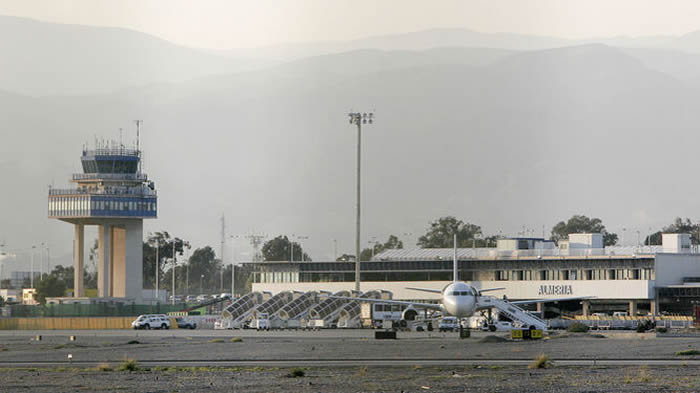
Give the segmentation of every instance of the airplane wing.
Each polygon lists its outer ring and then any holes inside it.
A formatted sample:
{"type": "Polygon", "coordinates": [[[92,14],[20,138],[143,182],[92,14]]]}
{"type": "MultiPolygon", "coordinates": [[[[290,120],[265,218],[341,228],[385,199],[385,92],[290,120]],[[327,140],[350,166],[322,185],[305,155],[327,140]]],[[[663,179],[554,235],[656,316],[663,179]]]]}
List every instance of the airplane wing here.
{"type": "Polygon", "coordinates": [[[538,299],[527,300],[513,301],[506,299],[509,303],[514,304],[524,304],[541,303],[556,302],[563,301],[578,300],[582,300],[594,298],[593,296],[586,296],[584,297],[576,297],[560,298],[538,299]]]}
{"type": "Polygon", "coordinates": [[[497,291],[498,290],[505,290],[505,288],[504,287],[501,287],[497,288],[488,288],[476,290],[479,292],[497,291]]]}
{"type": "Polygon", "coordinates": [[[343,299],[364,302],[402,305],[411,306],[415,308],[433,309],[442,311],[442,306],[439,304],[426,303],[422,303],[402,301],[389,300],[366,298],[350,297],[332,296],[328,296],[331,298],[343,299]]]}
{"type": "Polygon", "coordinates": [[[433,293],[437,293],[441,294],[442,292],[442,290],[427,288],[410,287],[406,287],[406,289],[418,291],[428,292],[433,293]]]}

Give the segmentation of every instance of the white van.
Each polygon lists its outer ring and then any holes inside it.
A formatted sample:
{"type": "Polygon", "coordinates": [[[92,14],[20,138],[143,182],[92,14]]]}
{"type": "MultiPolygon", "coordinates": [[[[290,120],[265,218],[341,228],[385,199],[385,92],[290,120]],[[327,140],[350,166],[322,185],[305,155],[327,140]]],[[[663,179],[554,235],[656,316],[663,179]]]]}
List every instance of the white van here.
{"type": "Polygon", "coordinates": [[[170,318],[166,315],[162,314],[144,314],[146,315],[141,315],[135,320],[131,324],[133,329],[169,329],[171,326],[170,322],[170,318]]]}

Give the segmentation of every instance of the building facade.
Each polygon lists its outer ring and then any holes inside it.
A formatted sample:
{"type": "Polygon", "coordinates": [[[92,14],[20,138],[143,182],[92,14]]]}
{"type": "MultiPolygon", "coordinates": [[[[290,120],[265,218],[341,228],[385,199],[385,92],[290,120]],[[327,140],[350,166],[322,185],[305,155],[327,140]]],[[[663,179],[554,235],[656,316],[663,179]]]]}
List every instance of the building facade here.
{"type": "MultiPolygon", "coordinates": [[[[460,279],[470,283],[476,288],[504,288],[492,294],[515,300],[576,297],[591,297],[591,300],[571,302],[565,306],[572,311],[586,314],[594,312],[628,311],[632,314],[656,314],[664,311],[683,314],[692,312],[692,307],[700,298],[700,252],[690,247],[688,234],[665,234],[663,245],[647,247],[603,247],[600,234],[577,234],[559,247],[547,240],[527,238],[502,239],[496,248],[458,249],[458,267],[460,279]]],[[[383,251],[370,261],[361,263],[361,291],[385,290],[392,291],[394,299],[418,301],[437,301],[441,295],[409,290],[405,287],[419,287],[441,289],[451,282],[453,249],[403,249],[383,251]]],[[[253,290],[276,293],[282,290],[324,291],[354,290],[354,262],[326,262],[272,262],[252,263],[248,266],[253,272],[253,290]]]]}

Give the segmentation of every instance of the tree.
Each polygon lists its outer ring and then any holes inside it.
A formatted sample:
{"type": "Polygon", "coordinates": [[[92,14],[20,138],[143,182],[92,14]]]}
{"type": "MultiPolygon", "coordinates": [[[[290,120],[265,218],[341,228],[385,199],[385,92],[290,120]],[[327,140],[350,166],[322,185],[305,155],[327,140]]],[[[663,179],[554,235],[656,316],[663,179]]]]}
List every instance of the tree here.
{"type": "Polygon", "coordinates": [[[74,266],[64,267],[61,265],[56,265],[49,275],[55,276],[59,280],[64,282],[67,288],[74,288],[74,266]]]}
{"type": "Polygon", "coordinates": [[[214,250],[209,246],[196,249],[192,254],[188,260],[190,281],[190,287],[199,289],[200,278],[202,283],[202,291],[212,290],[218,288],[219,280],[219,275],[221,267],[221,263],[219,259],[217,259],[214,250]]]}
{"type": "Polygon", "coordinates": [[[0,288],[3,289],[10,289],[12,286],[11,279],[2,279],[0,282],[0,288]]]}
{"type": "Polygon", "coordinates": [[[176,237],[172,239],[167,231],[151,233],[143,244],[143,280],[144,288],[155,288],[156,258],[156,249],[158,249],[159,269],[159,276],[164,279],[168,259],[172,260],[173,256],[173,243],[175,246],[175,254],[183,255],[185,248],[190,248],[189,242],[176,237]]]}
{"type": "Polygon", "coordinates": [[[355,261],[355,256],[350,254],[344,254],[342,255],[336,259],[336,261],[353,262],[355,261]]]}
{"type": "Polygon", "coordinates": [[[485,244],[485,240],[480,240],[479,245],[472,240],[482,236],[482,231],[480,226],[461,221],[452,216],[446,216],[438,219],[430,223],[430,227],[425,235],[419,237],[417,245],[423,248],[453,248],[453,236],[457,233],[458,241],[458,247],[464,247],[481,246],[485,244]]]}
{"type": "Polygon", "coordinates": [[[311,259],[303,250],[299,243],[292,242],[285,236],[280,235],[273,239],[268,241],[263,245],[262,250],[263,259],[266,261],[290,261],[293,255],[295,260],[300,261],[311,261],[311,259]]]}
{"type": "Polygon", "coordinates": [[[383,244],[378,242],[374,243],[373,248],[367,248],[361,251],[360,256],[360,261],[369,261],[375,255],[387,249],[402,249],[403,245],[402,241],[398,239],[398,237],[394,235],[390,235],[387,241],[383,244]]]}
{"type": "Polygon", "coordinates": [[[691,237],[691,242],[694,246],[700,244],[700,224],[694,223],[688,218],[684,220],[678,216],[671,224],[665,227],[660,231],[658,231],[647,236],[644,241],[644,245],[662,245],[662,233],[688,233],[691,237]]]}
{"type": "Polygon", "coordinates": [[[610,246],[616,244],[618,239],[617,234],[608,232],[603,224],[601,219],[597,218],[589,218],[583,215],[574,215],[567,222],[561,221],[552,228],[551,236],[551,240],[559,241],[568,239],[568,235],[574,233],[599,233],[603,234],[604,246],[610,246]]]}
{"type": "Polygon", "coordinates": [[[5,305],[5,301],[3,297],[1,295],[0,298],[0,307],[3,307],[5,305]]]}
{"type": "Polygon", "coordinates": [[[36,292],[34,295],[35,300],[42,304],[46,304],[46,297],[60,297],[65,296],[66,286],[65,282],[59,279],[53,275],[48,275],[41,279],[35,283],[36,287],[36,292]]]}

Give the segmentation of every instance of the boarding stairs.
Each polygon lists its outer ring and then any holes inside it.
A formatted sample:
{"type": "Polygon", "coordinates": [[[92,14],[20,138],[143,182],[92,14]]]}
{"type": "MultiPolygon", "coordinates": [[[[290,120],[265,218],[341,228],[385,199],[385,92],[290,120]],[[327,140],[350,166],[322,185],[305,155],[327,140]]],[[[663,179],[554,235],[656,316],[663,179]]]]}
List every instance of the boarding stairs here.
{"type": "MultiPolygon", "coordinates": [[[[351,301],[351,302],[343,306],[338,313],[338,328],[356,328],[361,327],[361,301],[351,301]]],[[[380,291],[373,290],[364,293],[357,297],[360,299],[364,298],[367,299],[380,299],[391,300],[391,292],[385,291],[380,291]]]]}
{"type": "Polygon", "coordinates": [[[477,309],[483,309],[494,308],[513,321],[519,323],[523,327],[529,327],[533,326],[537,329],[545,331],[547,330],[547,323],[543,320],[513,304],[505,300],[490,296],[479,296],[477,300],[477,309]]]}
{"type": "Polygon", "coordinates": [[[257,292],[252,292],[239,298],[225,308],[222,314],[223,317],[220,321],[219,328],[227,329],[240,328],[245,320],[247,320],[250,315],[255,309],[256,306],[262,303],[264,298],[263,293],[257,292]]]}
{"type": "Polygon", "coordinates": [[[331,327],[334,322],[337,321],[341,308],[352,301],[345,298],[357,296],[360,293],[353,291],[348,291],[344,290],[335,293],[320,303],[310,308],[309,313],[309,318],[311,327],[318,328],[324,328],[331,327]]]}

